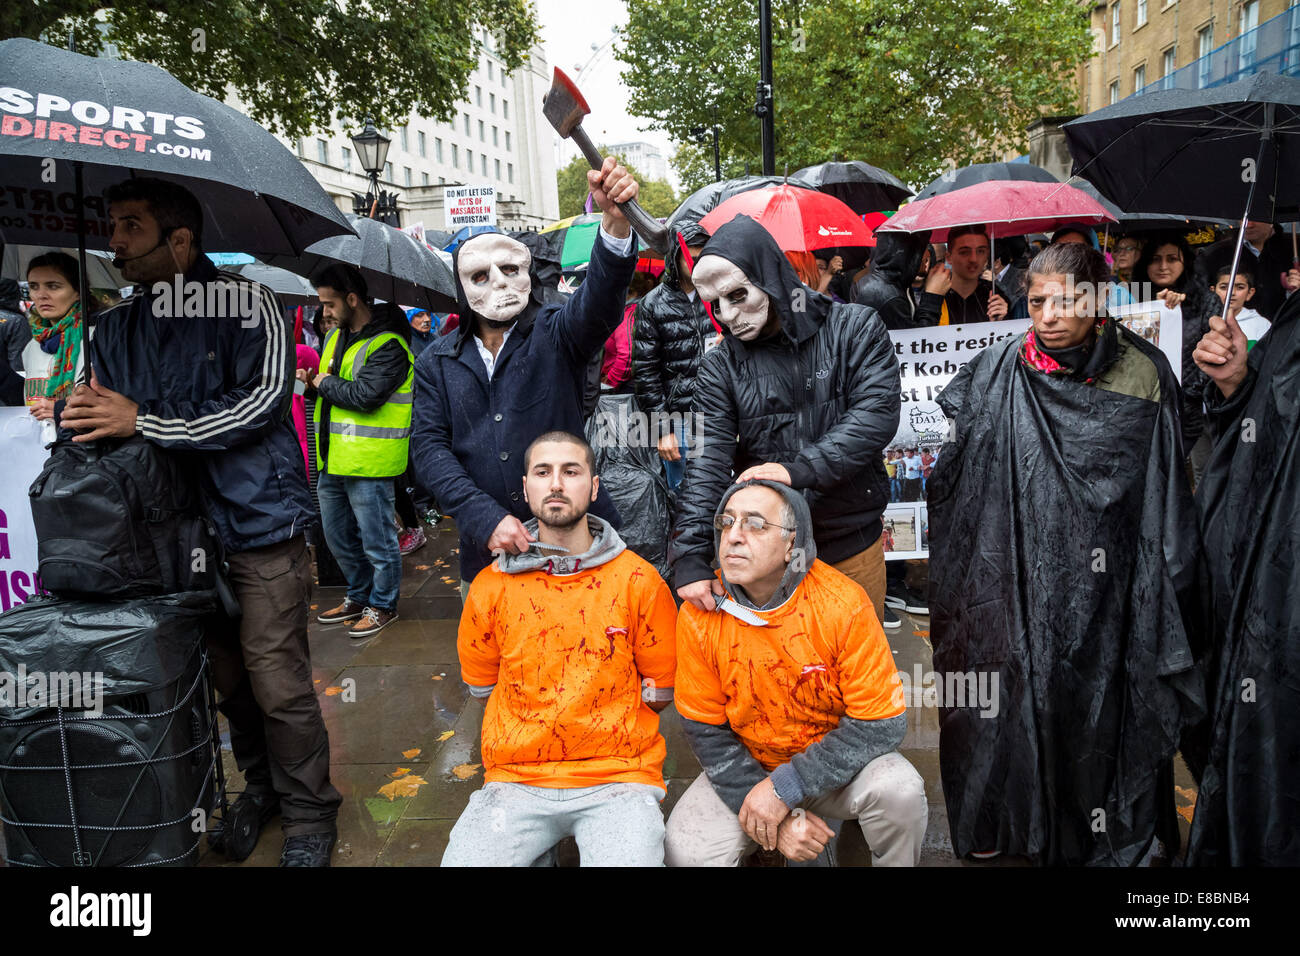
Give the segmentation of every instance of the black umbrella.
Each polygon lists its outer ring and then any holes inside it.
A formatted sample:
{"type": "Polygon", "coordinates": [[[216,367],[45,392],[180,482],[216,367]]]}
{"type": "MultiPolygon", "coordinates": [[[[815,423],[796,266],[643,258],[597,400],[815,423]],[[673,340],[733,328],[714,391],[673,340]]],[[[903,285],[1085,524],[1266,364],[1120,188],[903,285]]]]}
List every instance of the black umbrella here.
{"type": "Polygon", "coordinates": [[[971,165],[947,171],[934,179],[916,195],[917,201],[987,181],[1017,181],[1058,182],[1057,178],[1047,170],[1034,164],[1014,162],[998,162],[971,165]]]}
{"type": "Polygon", "coordinates": [[[1063,128],[1074,163],[1074,173],[1093,182],[1102,194],[1128,210],[1179,213],[1199,217],[1241,218],[1228,288],[1235,279],[1247,219],[1272,222],[1300,221],[1300,80],[1263,72],[1237,82],[1203,90],[1170,89],[1127,99],[1065,124],[1063,128]]]}
{"type": "Polygon", "coordinates": [[[232,271],[248,279],[270,288],[287,305],[300,305],[318,298],[315,288],[303,277],[284,269],[258,262],[233,267],[232,271]]]}
{"type": "Polygon", "coordinates": [[[1193,217],[1156,213],[1132,213],[1121,210],[1119,206],[1107,199],[1091,182],[1073,175],[1067,182],[1071,186],[1084,192],[1093,198],[1116,219],[1121,230],[1127,234],[1155,231],[1178,230],[1195,230],[1200,228],[1200,224],[1231,225],[1231,220],[1208,217],[1193,217]]]}
{"type": "Polygon", "coordinates": [[[348,215],[347,219],[357,234],[330,237],[315,243],[300,255],[276,255],[263,257],[266,263],[309,278],[324,265],[343,263],[358,267],[365,279],[370,293],[389,302],[427,309],[431,312],[456,312],[455,279],[448,261],[407,234],[380,221],[348,215]]]}
{"type": "Polygon", "coordinates": [[[914,194],[902,181],[888,172],[861,161],[843,162],[828,162],[799,169],[794,176],[813,184],[815,188],[838,198],[859,214],[893,209],[914,194]]]}
{"type": "Polygon", "coordinates": [[[812,183],[796,175],[791,177],[777,176],[750,176],[711,183],[695,191],[683,201],[668,219],[667,227],[672,230],[695,224],[723,201],[739,193],[766,186],[787,184],[813,190],[818,188],[812,183]]]}

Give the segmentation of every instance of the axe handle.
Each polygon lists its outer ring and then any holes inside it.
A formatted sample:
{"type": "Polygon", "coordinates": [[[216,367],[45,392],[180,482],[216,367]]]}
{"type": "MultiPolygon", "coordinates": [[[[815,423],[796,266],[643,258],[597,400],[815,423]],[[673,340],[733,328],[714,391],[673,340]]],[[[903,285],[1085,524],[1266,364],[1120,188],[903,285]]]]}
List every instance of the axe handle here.
{"type": "MultiPolygon", "coordinates": [[[[633,200],[618,204],[634,230],[651,249],[666,256],[669,252],[668,231],[665,225],[660,223],[643,210],[634,198],[633,200]]],[[[604,158],[585,132],[580,124],[570,133],[571,137],[593,169],[599,170],[603,164],[604,158]]]]}

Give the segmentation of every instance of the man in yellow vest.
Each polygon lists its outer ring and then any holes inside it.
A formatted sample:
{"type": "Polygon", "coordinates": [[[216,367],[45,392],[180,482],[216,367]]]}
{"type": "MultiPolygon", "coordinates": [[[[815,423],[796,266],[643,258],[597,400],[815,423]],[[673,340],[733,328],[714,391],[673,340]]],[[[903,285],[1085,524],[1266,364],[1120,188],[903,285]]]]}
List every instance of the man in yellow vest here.
{"type": "Polygon", "coordinates": [[[350,265],[325,266],[313,279],[326,317],[340,324],[325,340],[319,372],[311,383],[317,392],[314,416],[317,439],[318,495],[325,538],[349,584],[344,603],[317,616],[325,624],[354,622],[348,636],[359,639],[371,637],[396,618],[401,574],[401,558],[395,521],[394,478],[406,471],[413,398],[413,359],[409,344],[410,328],[403,312],[392,304],[372,305],[363,275],[350,265]]]}

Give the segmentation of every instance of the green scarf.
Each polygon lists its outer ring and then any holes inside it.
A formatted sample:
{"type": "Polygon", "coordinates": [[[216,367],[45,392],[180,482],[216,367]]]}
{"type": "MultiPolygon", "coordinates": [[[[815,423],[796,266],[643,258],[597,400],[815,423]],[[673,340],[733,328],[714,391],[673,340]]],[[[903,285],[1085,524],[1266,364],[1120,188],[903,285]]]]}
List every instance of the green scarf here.
{"type": "Polygon", "coordinates": [[[33,308],[29,314],[29,321],[34,339],[40,344],[54,336],[61,336],[49,377],[45,382],[44,397],[57,400],[66,397],[73,389],[81,347],[81,309],[79,301],[74,303],[68,313],[61,318],[53,321],[45,319],[33,308]]]}

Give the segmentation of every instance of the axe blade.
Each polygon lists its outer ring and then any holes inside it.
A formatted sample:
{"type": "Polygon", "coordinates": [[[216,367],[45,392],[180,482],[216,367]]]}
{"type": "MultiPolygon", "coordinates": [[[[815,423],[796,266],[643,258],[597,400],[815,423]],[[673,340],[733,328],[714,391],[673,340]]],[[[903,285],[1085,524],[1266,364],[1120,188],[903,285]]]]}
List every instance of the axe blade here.
{"type": "Polygon", "coordinates": [[[543,114],[562,137],[569,138],[574,130],[590,112],[589,106],[573,81],[560,68],[554,67],[553,85],[543,99],[543,114]]]}

